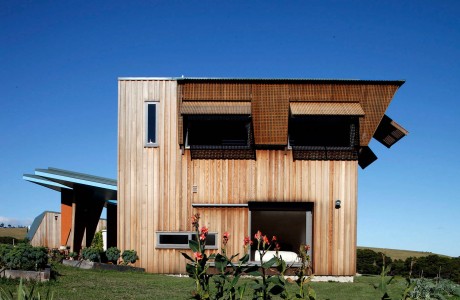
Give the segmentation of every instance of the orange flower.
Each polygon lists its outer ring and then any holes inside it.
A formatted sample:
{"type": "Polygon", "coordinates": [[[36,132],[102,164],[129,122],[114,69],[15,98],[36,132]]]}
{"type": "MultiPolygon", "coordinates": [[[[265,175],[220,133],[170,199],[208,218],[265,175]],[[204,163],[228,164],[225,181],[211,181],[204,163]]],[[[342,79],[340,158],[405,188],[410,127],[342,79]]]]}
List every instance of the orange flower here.
{"type": "Polygon", "coordinates": [[[203,257],[202,253],[198,252],[194,252],[194,257],[197,261],[202,259],[203,257]]]}

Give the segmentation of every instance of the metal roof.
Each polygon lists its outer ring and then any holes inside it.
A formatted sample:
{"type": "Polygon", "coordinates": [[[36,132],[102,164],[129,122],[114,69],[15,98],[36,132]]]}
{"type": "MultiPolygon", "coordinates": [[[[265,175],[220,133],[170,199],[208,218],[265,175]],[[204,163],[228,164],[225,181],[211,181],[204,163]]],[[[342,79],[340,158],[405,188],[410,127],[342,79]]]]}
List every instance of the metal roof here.
{"type": "Polygon", "coordinates": [[[46,169],[36,169],[34,174],[24,174],[23,179],[60,192],[64,189],[73,189],[75,185],[83,185],[89,187],[94,188],[98,195],[102,197],[105,201],[117,199],[117,180],[77,172],[49,167],[46,169]]]}
{"type": "Polygon", "coordinates": [[[348,79],[326,78],[246,78],[224,77],[119,77],[118,80],[165,80],[188,81],[253,81],[274,82],[287,81],[295,83],[296,82],[304,82],[325,83],[323,82],[332,83],[343,83],[382,84],[393,84],[401,86],[405,83],[405,80],[390,80],[348,79]]]}

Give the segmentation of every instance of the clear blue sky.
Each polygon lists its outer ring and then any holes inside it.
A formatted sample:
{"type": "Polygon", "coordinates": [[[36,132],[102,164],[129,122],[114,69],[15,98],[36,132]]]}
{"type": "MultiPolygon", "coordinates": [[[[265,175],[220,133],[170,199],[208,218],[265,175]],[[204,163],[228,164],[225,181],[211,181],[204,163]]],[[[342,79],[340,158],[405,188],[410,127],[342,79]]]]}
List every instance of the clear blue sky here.
{"type": "Polygon", "coordinates": [[[59,193],[24,181],[21,174],[50,166],[113,178],[117,176],[117,78],[142,76],[277,77],[378,79],[406,79],[405,83],[396,95],[386,114],[409,130],[410,134],[389,150],[375,141],[370,146],[380,159],[359,174],[358,245],[429,251],[460,257],[460,155],[459,96],[460,92],[460,1],[147,1],[62,1],[2,0],[0,8],[0,220],[15,224],[27,225],[43,210],[59,210],[59,193]]]}

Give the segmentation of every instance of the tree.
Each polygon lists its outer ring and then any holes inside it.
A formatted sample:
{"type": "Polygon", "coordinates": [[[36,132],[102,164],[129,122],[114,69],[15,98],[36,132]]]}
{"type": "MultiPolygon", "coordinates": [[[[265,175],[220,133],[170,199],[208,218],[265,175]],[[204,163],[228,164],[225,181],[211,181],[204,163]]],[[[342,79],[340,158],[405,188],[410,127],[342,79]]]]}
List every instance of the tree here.
{"type": "Polygon", "coordinates": [[[0,228],[4,228],[4,223],[0,223],[0,228]]]}

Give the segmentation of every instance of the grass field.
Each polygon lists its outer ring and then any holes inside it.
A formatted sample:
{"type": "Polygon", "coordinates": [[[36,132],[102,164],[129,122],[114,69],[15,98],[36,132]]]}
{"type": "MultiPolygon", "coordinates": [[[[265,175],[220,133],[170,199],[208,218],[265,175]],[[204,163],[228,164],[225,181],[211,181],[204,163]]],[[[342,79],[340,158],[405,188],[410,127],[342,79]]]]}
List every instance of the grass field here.
{"type": "MultiPolygon", "coordinates": [[[[188,299],[194,287],[194,281],[187,277],[174,277],[163,275],[142,273],[76,269],[58,264],[55,268],[58,274],[55,279],[48,283],[38,284],[36,288],[42,295],[50,290],[54,293],[54,299],[180,299],[188,299]]],[[[343,300],[380,299],[381,295],[371,285],[378,283],[379,277],[373,276],[356,277],[354,283],[337,283],[333,282],[311,283],[317,294],[317,299],[338,299],[343,300]]],[[[392,299],[399,299],[404,289],[404,279],[399,279],[389,286],[389,293],[392,299]]],[[[0,288],[6,291],[15,291],[18,281],[0,279],[0,288]]],[[[289,288],[293,292],[296,285],[292,284],[289,288]]],[[[252,299],[248,289],[247,299],[252,299]]],[[[250,283],[250,278],[242,281],[250,283]]],[[[448,298],[452,300],[460,298],[448,298]]]]}
{"type": "Polygon", "coordinates": [[[26,236],[27,232],[27,228],[0,228],[0,237],[5,237],[7,236],[12,237],[18,239],[24,239],[26,236]]]}
{"type": "MultiPolygon", "coordinates": [[[[368,249],[372,250],[376,252],[381,252],[385,254],[387,256],[391,257],[393,260],[398,259],[404,260],[409,257],[417,257],[415,258],[431,255],[440,255],[430,252],[413,251],[407,250],[400,250],[394,249],[380,248],[368,247],[358,246],[358,249],[368,249]]],[[[443,256],[445,255],[441,255],[439,256],[443,256]]]]}

